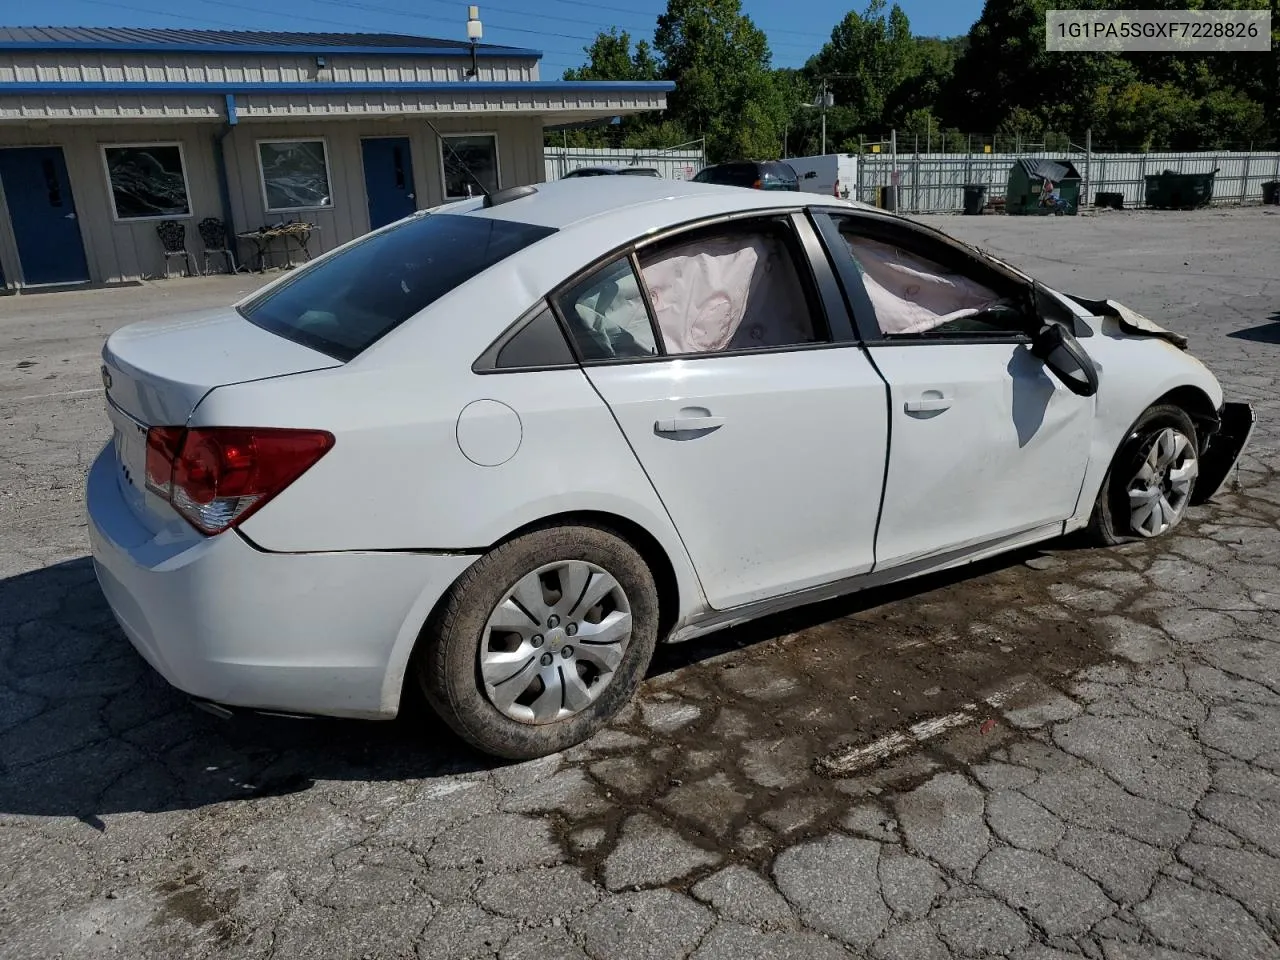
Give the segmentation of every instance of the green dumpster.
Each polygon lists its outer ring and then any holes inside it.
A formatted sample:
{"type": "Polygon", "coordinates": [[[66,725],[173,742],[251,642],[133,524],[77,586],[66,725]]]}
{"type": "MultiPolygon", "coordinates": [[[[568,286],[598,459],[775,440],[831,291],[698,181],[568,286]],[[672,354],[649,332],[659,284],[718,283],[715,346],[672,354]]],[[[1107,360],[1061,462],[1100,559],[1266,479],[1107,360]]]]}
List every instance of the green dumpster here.
{"type": "Polygon", "coordinates": [[[1180,173],[1167,169],[1163,173],[1145,176],[1145,197],[1147,205],[1159,209],[1191,209],[1206,206],[1212,201],[1214,180],[1218,167],[1210,173],[1180,173]]]}
{"type": "Polygon", "coordinates": [[[1081,176],[1070,160],[1020,159],[1014,163],[1009,172],[1006,193],[1005,213],[1013,215],[1075,215],[1078,211],[1081,192],[1081,176]]]}

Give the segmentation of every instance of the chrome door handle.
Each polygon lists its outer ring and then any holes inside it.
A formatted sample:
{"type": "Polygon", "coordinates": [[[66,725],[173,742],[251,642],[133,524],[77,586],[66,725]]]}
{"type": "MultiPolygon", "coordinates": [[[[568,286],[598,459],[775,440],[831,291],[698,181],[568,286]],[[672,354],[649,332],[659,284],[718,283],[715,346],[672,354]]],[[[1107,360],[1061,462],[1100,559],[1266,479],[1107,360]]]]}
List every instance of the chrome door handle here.
{"type": "Polygon", "coordinates": [[[931,397],[924,399],[913,400],[905,402],[905,411],[909,413],[922,412],[937,412],[944,411],[950,408],[952,402],[946,397],[931,397]]]}
{"type": "Polygon", "coordinates": [[[65,219],[72,219],[74,220],[78,218],[75,212],[72,212],[65,215],[64,216],[65,219]]]}
{"type": "Polygon", "coordinates": [[[726,422],[724,417],[709,416],[657,420],[654,427],[656,433],[665,434],[698,431],[706,431],[718,429],[726,422]]]}

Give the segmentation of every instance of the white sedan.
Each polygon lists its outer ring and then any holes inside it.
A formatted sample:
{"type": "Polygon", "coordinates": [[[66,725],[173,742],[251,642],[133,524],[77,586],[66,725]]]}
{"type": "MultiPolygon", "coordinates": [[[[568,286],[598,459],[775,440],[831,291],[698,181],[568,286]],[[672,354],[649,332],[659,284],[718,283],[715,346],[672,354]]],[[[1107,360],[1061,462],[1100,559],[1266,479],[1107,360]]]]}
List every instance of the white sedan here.
{"type": "Polygon", "coordinates": [[[1103,543],[1163,534],[1223,484],[1253,428],[1252,409],[1225,401],[1218,382],[1177,337],[1114,302],[1076,300],[1048,289],[998,260],[905,219],[831,198],[620,176],[519,188],[417,214],[329,253],[222,312],[124,327],[105,343],[102,372],[114,436],[91,468],[86,496],[97,579],[127,637],[169,682],[208,707],[388,719],[417,690],[465,741],[504,758],[543,756],[590,737],[634,695],[657,643],[681,641],[781,609],[973,561],[1087,527],[1103,543]]]}

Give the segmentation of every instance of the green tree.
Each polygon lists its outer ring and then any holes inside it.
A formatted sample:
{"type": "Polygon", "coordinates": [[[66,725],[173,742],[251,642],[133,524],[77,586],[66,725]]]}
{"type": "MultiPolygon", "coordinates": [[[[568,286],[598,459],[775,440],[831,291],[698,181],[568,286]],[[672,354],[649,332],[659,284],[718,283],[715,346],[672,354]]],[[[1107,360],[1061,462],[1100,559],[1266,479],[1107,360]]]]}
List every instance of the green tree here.
{"type": "MultiPolygon", "coordinates": [[[[640,40],[633,49],[631,34],[614,28],[606,32],[600,32],[584,50],[588,60],[580,67],[564,71],[564,79],[572,81],[605,80],[630,81],[651,81],[659,78],[659,66],[648,41],[640,40]]],[[[651,116],[642,115],[624,118],[620,124],[600,124],[563,131],[548,131],[545,142],[550,146],[566,146],[583,148],[656,145],[645,142],[660,122],[651,116]]]]}
{"type": "Polygon", "coordinates": [[[594,80],[645,81],[658,79],[658,67],[648,41],[640,40],[633,52],[631,34],[612,28],[607,32],[599,32],[590,45],[583,48],[589,60],[581,67],[564,71],[564,79],[572,81],[594,80]]]}
{"type": "MultiPolygon", "coordinates": [[[[834,76],[828,87],[836,103],[848,107],[859,129],[879,128],[894,119],[889,116],[890,100],[920,68],[921,62],[907,16],[897,4],[887,9],[885,0],[870,0],[862,14],[851,11],[833,28],[831,38],[807,64],[805,69],[819,85],[822,78],[834,76]]],[[[923,105],[913,102],[912,108],[923,105]]]]}
{"type": "Polygon", "coordinates": [[[770,67],[771,54],[764,33],[742,12],[740,0],[669,0],[666,12],[658,17],[654,45],[663,58],[663,75],[677,84],[668,101],[670,117],[690,132],[705,137],[708,156],[713,162],[728,159],[773,157],[779,155],[787,110],[770,67]]]}

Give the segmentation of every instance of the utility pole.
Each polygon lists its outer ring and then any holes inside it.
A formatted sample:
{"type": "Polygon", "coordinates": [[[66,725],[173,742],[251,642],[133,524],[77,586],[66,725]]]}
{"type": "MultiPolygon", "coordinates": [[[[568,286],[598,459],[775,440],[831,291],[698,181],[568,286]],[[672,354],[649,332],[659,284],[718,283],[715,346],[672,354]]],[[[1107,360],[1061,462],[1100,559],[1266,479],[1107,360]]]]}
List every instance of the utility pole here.
{"type": "Polygon", "coordinates": [[[821,89],[819,105],[821,109],[821,153],[825,155],[827,151],[826,118],[828,106],[833,105],[834,101],[833,95],[828,92],[828,82],[833,79],[854,79],[853,75],[843,74],[828,74],[821,77],[821,89]]]}
{"type": "Polygon", "coordinates": [[[827,142],[826,119],[828,100],[827,78],[824,77],[822,88],[822,130],[821,135],[822,145],[821,152],[824,156],[827,151],[827,142]]]}

